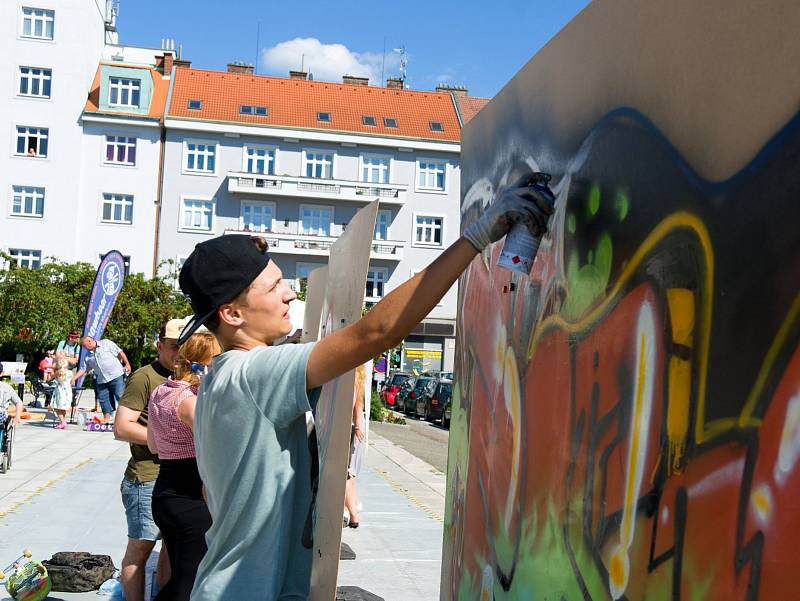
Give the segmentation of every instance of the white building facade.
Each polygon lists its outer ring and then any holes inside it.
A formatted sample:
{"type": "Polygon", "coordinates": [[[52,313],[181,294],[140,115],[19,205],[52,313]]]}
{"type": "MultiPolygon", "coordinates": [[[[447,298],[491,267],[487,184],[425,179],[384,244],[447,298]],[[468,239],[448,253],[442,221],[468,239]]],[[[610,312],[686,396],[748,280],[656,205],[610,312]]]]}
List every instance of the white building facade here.
{"type": "MultiPolygon", "coordinates": [[[[242,123],[186,116],[189,110],[201,111],[209,100],[187,82],[182,88],[181,73],[177,73],[165,121],[166,139],[159,250],[159,261],[171,259],[180,265],[199,241],[228,233],[261,234],[270,244],[270,256],[297,288],[310,271],[326,264],[330,247],[360,208],[377,198],[382,202],[375,230],[366,293],[366,303],[373,303],[426,266],[459,237],[460,213],[459,141],[368,134],[356,126],[352,131],[317,129],[295,125],[242,123]]],[[[455,286],[404,344],[403,368],[452,370],[457,294],[455,286]]],[[[360,105],[358,117],[384,119],[367,105],[360,105]]],[[[332,122],[345,119],[334,103],[327,117],[332,122]]],[[[251,111],[257,104],[235,105],[236,111],[251,111]]],[[[310,91],[307,103],[316,110],[314,91],[310,91]]],[[[270,115],[278,109],[263,102],[263,110],[270,115]]],[[[233,77],[221,85],[234,87],[233,77]]]]}

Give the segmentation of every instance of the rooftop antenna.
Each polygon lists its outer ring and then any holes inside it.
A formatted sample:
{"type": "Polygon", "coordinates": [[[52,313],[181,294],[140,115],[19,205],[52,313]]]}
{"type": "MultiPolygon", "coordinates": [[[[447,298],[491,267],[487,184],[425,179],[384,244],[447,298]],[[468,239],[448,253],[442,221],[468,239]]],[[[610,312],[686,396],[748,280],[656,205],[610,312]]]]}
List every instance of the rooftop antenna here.
{"type": "Polygon", "coordinates": [[[393,52],[400,54],[400,79],[405,82],[407,75],[407,61],[408,63],[406,47],[403,45],[398,48],[394,48],[393,52]]]}
{"type": "Polygon", "coordinates": [[[254,67],[254,74],[257,75],[258,71],[258,64],[260,41],[260,26],[261,24],[259,20],[257,28],[257,36],[256,49],[254,67]]]}
{"type": "Polygon", "coordinates": [[[303,72],[304,72],[304,52],[301,56],[301,66],[300,71],[303,72]]]}

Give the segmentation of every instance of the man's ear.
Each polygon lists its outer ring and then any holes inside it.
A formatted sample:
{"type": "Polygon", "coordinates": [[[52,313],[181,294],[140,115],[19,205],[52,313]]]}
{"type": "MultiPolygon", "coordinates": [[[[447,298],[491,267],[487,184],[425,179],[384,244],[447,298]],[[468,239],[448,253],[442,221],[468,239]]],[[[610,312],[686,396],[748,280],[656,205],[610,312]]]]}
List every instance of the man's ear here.
{"type": "Polygon", "coordinates": [[[241,325],[243,321],[243,317],[237,305],[233,303],[225,303],[218,308],[217,312],[220,322],[224,323],[231,326],[237,327],[241,325]]]}

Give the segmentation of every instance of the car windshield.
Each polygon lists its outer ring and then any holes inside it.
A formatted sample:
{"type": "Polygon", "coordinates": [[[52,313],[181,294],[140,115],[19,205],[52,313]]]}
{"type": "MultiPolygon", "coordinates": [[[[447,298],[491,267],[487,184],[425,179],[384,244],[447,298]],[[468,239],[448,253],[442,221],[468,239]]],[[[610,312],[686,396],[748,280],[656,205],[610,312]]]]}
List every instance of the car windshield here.
{"type": "Polygon", "coordinates": [[[391,384],[393,386],[401,386],[404,382],[408,380],[410,376],[403,374],[404,375],[398,374],[394,375],[391,384]]]}
{"type": "Polygon", "coordinates": [[[415,387],[415,391],[420,391],[424,389],[429,383],[431,380],[431,378],[421,378],[417,380],[415,387]]]}
{"type": "Polygon", "coordinates": [[[439,385],[438,396],[441,400],[445,400],[450,398],[452,391],[452,385],[449,383],[443,383],[439,385]]]}

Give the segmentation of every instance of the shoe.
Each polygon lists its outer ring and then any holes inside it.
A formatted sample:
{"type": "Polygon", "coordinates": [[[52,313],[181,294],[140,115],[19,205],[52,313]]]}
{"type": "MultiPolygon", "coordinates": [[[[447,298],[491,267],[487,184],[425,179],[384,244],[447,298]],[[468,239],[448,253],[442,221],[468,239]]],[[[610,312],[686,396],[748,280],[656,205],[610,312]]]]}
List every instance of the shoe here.
{"type": "Polygon", "coordinates": [[[359,527],[359,522],[355,522],[351,521],[347,524],[347,527],[355,529],[359,527]]]}
{"type": "Polygon", "coordinates": [[[60,423],[53,426],[54,429],[57,429],[62,430],[66,428],[66,426],[65,424],[60,422],[60,423]]]}

